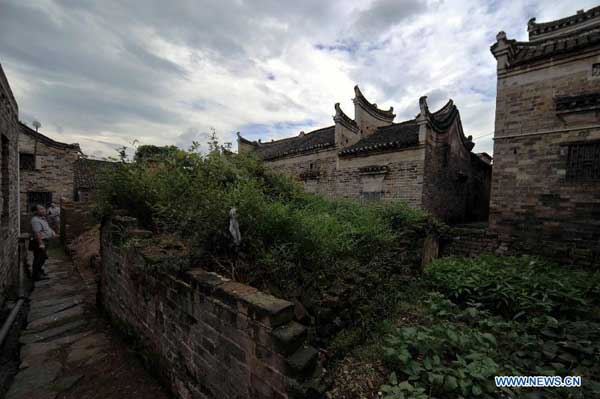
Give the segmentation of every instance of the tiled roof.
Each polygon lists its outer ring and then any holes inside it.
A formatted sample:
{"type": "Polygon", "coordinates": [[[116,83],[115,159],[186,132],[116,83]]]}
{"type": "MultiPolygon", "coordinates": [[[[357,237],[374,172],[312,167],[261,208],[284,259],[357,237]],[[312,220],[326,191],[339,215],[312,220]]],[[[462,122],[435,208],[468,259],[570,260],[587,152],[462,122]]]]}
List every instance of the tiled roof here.
{"type": "Polygon", "coordinates": [[[532,18],[528,23],[528,28],[530,40],[532,40],[541,35],[546,35],[559,30],[571,27],[578,24],[583,24],[594,18],[600,17],[600,6],[598,6],[585,11],[581,10],[574,15],[553,21],[542,23],[536,23],[536,19],[532,18]]]}
{"type": "Polygon", "coordinates": [[[576,32],[563,36],[535,42],[512,42],[514,53],[510,60],[510,66],[516,66],[547,58],[560,56],[594,47],[600,46],[600,29],[595,28],[576,32]]]}
{"type": "Polygon", "coordinates": [[[88,190],[97,188],[98,182],[98,175],[109,168],[114,168],[118,163],[107,161],[80,158],[75,162],[74,169],[74,177],[75,189],[86,189],[88,190]]]}
{"type": "Polygon", "coordinates": [[[256,152],[262,159],[273,159],[281,157],[310,151],[324,148],[333,147],[335,144],[335,126],[330,126],[307,133],[302,133],[298,136],[274,141],[265,143],[249,142],[248,140],[242,139],[256,147],[256,152]]]}
{"type": "Polygon", "coordinates": [[[78,143],[69,144],[56,141],[30,128],[26,125],[20,122],[21,130],[22,133],[28,135],[45,144],[56,148],[67,149],[72,149],[82,152],[78,143]]]}
{"type": "Polygon", "coordinates": [[[378,151],[395,149],[406,148],[418,145],[419,141],[418,136],[419,128],[415,120],[410,120],[405,122],[382,127],[379,128],[371,135],[362,139],[353,145],[341,151],[339,155],[355,155],[367,153],[374,151],[378,151]]]}

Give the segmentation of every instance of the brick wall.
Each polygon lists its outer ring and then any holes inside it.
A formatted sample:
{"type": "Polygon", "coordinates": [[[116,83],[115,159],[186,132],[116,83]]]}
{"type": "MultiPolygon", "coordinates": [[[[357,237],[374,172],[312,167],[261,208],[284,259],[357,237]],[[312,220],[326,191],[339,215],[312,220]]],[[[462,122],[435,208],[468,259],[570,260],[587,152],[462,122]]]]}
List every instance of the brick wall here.
{"type": "Polygon", "coordinates": [[[29,135],[25,134],[20,134],[19,141],[19,152],[29,154],[36,154],[40,168],[37,170],[27,170],[23,169],[20,171],[21,211],[21,230],[29,233],[30,225],[31,211],[27,205],[27,192],[51,192],[53,201],[59,205],[61,198],[71,201],[74,199],[74,162],[79,158],[79,150],[71,148],[58,148],[40,141],[29,135]]]}
{"type": "Polygon", "coordinates": [[[381,186],[381,199],[386,200],[396,199],[403,200],[415,207],[421,206],[424,152],[423,148],[407,149],[407,150],[361,156],[337,158],[336,150],[323,151],[299,156],[293,156],[266,162],[269,166],[276,170],[284,172],[303,180],[307,191],[334,197],[360,199],[365,185],[366,174],[360,171],[365,167],[372,166],[386,166],[388,171],[384,174],[381,186]],[[313,168],[311,173],[311,163],[313,168]]]}
{"type": "Polygon", "coordinates": [[[182,273],[166,269],[175,269],[182,253],[171,250],[178,247],[171,242],[168,247],[160,248],[149,232],[135,229],[136,219],[125,217],[117,217],[101,226],[101,301],[112,320],[142,344],[147,357],[152,359],[152,366],[176,395],[182,398],[313,398],[315,382],[320,370],[316,350],[305,345],[306,328],[294,321],[293,305],[289,302],[265,294],[251,287],[233,282],[198,268],[182,273]]]}
{"type": "Polygon", "coordinates": [[[597,110],[558,115],[554,101],[556,96],[568,96],[600,91],[600,79],[592,75],[592,65],[598,61],[599,51],[559,62],[544,63],[534,66],[525,66],[499,74],[497,96],[494,154],[494,166],[490,212],[490,228],[500,235],[501,239],[532,252],[553,257],[564,262],[591,265],[600,264],[600,189],[600,182],[582,182],[570,181],[567,177],[567,165],[568,143],[590,141],[600,139],[600,115],[597,110]]]}
{"type": "Polygon", "coordinates": [[[18,276],[18,150],[18,137],[19,133],[18,116],[18,108],[5,75],[0,65],[0,200],[0,309],[4,304],[7,298],[15,293],[18,276]]]}

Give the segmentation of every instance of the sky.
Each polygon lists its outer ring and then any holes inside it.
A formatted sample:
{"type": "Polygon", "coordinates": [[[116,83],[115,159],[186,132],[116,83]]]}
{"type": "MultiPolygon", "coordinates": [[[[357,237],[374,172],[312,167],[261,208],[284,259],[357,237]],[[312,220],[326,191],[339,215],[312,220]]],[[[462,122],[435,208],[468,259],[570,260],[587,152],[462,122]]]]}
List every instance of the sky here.
{"type": "Polygon", "coordinates": [[[247,139],[268,141],[331,125],[336,101],[349,116],[353,117],[353,86],[358,83],[366,98],[383,108],[394,107],[397,122],[413,118],[419,111],[418,98],[425,94],[433,111],[452,98],[459,109],[465,134],[475,137],[475,151],[492,153],[496,80],[496,62],[489,49],[501,29],[512,39],[527,40],[526,21],[536,16],[538,23],[563,17],[597,5],[591,0],[478,1],[472,0],[221,0],[217,1],[201,0],[0,0],[0,61],[19,105],[20,120],[29,125],[36,119],[43,125],[39,131],[61,142],[79,142],[85,154],[95,159],[116,155],[117,148],[142,144],[175,145],[187,149],[195,140],[205,146],[212,128],[222,143],[232,142],[234,150],[238,130],[247,139]]]}

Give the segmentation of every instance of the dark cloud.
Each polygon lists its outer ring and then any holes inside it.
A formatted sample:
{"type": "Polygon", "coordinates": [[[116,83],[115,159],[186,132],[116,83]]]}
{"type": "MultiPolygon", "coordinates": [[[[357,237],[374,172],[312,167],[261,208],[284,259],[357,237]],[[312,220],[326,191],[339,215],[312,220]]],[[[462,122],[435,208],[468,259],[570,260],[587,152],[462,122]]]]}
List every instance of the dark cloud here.
{"type": "Polygon", "coordinates": [[[382,33],[408,19],[427,10],[426,2],[418,0],[376,0],[368,9],[361,11],[358,15],[354,24],[354,27],[359,35],[377,35],[382,33]]]}

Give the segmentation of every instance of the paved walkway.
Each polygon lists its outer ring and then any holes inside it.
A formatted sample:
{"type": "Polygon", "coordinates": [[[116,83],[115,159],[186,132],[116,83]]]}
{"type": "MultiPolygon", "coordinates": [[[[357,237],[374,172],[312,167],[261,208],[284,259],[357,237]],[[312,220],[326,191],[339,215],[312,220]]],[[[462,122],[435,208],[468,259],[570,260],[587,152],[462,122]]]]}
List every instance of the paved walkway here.
{"type": "Polygon", "coordinates": [[[113,335],[107,322],[98,315],[94,305],[95,297],[94,284],[89,283],[94,279],[84,271],[85,278],[74,268],[70,259],[61,254],[49,260],[47,267],[50,279],[38,283],[32,294],[27,328],[21,334],[21,362],[19,371],[7,395],[6,399],[43,399],[100,398],[123,399],[139,398],[166,399],[170,396],[147,374],[134,354],[118,337],[113,335]]]}

